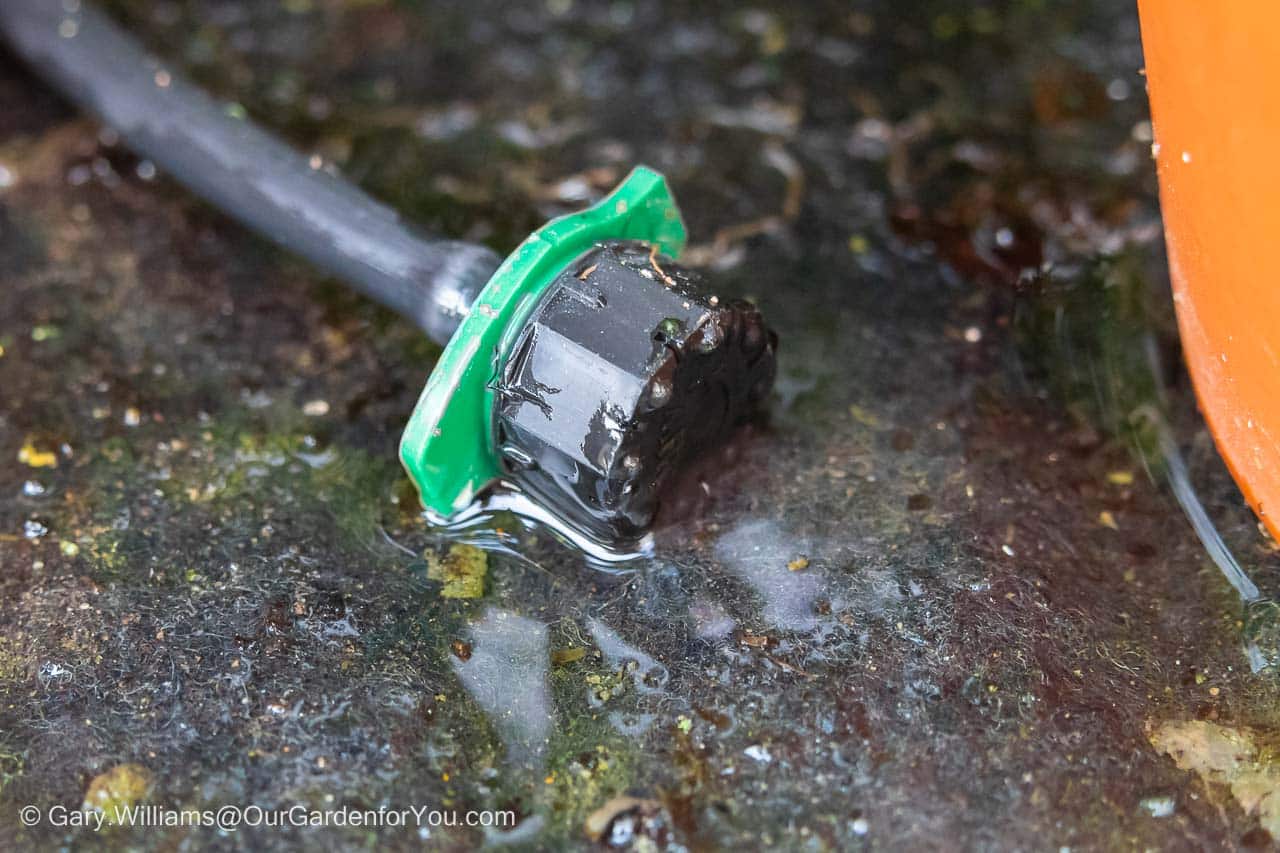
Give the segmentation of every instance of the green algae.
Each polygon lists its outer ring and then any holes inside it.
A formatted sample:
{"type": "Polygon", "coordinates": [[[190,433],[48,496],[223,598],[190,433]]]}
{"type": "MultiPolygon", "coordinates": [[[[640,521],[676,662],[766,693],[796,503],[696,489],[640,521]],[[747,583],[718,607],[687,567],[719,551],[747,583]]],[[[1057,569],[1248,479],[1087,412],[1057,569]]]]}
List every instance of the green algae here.
{"type": "Polygon", "coordinates": [[[27,674],[28,657],[23,652],[21,648],[15,648],[17,643],[7,637],[0,637],[0,682],[18,681],[24,679],[27,674]]]}
{"type": "Polygon", "coordinates": [[[130,810],[148,797],[154,786],[152,774],[146,768],[136,764],[126,763],[117,765],[93,778],[85,793],[83,807],[87,810],[97,811],[102,814],[106,825],[117,825],[128,822],[125,816],[130,810]]]}
{"type": "Polygon", "coordinates": [[[427,578],[442,584],[440,595],[445,598],[472,599],[483,597],[485,589],[485,580],[488,569],[488,558],[484,551],[474,546],[462,544],[451,544],[443,556],[439,556],[432,551],[427,551],[426,558],[428,565],[426,573],[427,578]]]}
{"type": "Polygon", "coordinates": [[[23,775],[26,761],[25,754],[21,751],[0,743],[0,797],[9,786],[23,775]]]}
{"type": "Polygon", "coordinates": [[[548,841],[559,838],[561,843],[582,842],[582,827],[588,815],[615,796],[636,792],[642,782],[640,777],[641,757],[635,743],[618,732],[609,722],[607,713],[589,706],[585,699],[587,690],[596,688],[578,667],[554,668],[551,681],[558,707],[568,712],[562,724],[555,731],[548,746],[545,777],[535,781],[534,802],[549,815],[552,831],[548,841]]]}
{"type": "Polygon", "coordinates": [[[1132,248],[1117,256],[1090,261],[1077,275],[1039,277],[1029,285],[1019,305],[1015,322],[1017,344],[1031,380],[1046,383],[1081,424],[1093,427],[1128,444],[1141,464],[1158,475],[1165,468],[1157,431],[1168,418],[1160,357],[1177,334],[1167,294],[1154,288],[1146,255],[1132,248]],[[1146,415],[1155,412],[1155,422],[1146,415]]]}

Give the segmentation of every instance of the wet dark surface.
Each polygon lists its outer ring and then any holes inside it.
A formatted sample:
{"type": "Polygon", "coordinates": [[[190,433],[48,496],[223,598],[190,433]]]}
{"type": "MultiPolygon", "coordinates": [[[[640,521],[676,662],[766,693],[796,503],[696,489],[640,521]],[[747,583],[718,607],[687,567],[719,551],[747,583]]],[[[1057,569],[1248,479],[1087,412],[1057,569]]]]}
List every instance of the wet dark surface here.
{"type": "MultiPolygon", "coordinates": [[[[86,842],[90,832],[19,825],[20,804],[77,806],[113,767],[150,781],[152,802],[197,809],[236,804],[516,810],[521,824],[509,834],[434,827],[426,841],[451,850],[504,839],[545,847],[594,845],[587,827],[636,848],[1044,848],[1264,846],[1279,827],[1275,676],[1249,670],[1244,643],[1274,651],[1274,615],[1265,603],[1247,615],[1171,500],[1133,414],[1159,398],[1139,346],[1148,335],[1163,358],[1168,411],[1210,515],[1265,593],[1274,589],[1277,559],[1218,462],[1180,370],[1167,299],[1136,20],[1126,4],[1023,2],[1000,4],[658,4],[292,2],[114,3],[114,12],[194,76],[425,225],[507,250],[548,217],[598,198],[639,161],[667,172],[695,238],[685,261],[712,270],[724,295],[754,297],[782,339],[772,421],[699,471],[657,535],[654,556],[627,573],[601,573],[546,533],[500,517],[486,561],[427,526],[395,458],[396,439],[438,351],[409,327],[227,222],[65,109],[6,58],[0,60],[0,615],[0,838],[5,846],[86,842]],[[1232,768],[1215,767],[1218,742],[1231,743],[1232,768]]],[[[146,848],[419,845],[418,829],[109,830],[109,841],[146,848]]]]}

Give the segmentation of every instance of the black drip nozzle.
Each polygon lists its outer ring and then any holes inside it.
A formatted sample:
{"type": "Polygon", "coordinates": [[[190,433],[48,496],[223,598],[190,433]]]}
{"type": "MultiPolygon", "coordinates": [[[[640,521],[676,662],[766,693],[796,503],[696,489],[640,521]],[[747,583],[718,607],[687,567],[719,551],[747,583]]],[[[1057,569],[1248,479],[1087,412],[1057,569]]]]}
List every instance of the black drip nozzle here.
{"type": "Polygon", "coordinates": [[[599,245],[570,265],[550,286],[526,324],[500,376],[495,415],[496,441],[511,481],[603,541],[629,541],[645,533],[657,510],[663,488],[695,459],[727,442],[733,430],[757,412],[773,387],[777,339],[755,307],[742,300],[725,303],[708,292],[700,276],[662,256],[647,243],[618,241],[599,245]]]}

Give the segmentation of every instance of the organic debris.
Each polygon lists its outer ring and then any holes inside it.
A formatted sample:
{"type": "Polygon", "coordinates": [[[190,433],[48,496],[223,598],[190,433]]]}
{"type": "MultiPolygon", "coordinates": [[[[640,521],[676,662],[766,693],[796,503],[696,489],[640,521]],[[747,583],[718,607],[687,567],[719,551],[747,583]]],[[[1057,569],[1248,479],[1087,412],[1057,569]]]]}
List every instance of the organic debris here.
{"type": "Polygon", "coordinates": [[[1193,771],[1207,782],[1229,786],[1232,795],[1246,814],[1258,814],[1262,827],[1275,838],[1280,838],[1280,764],[1263,755],[1252,732],[1244,728],[1233,728],[1206,721],[1168,721],[1149,732],[1148,738],[1156,749],[1171,756],[1180,769],[1193,771]]]}
{"type": "Polygon", "coordinates": [[[645,824],[653,822],[661,813],[661,805],[656,800],[639,798],[631,796],[619,796],[611,799],[589,815],[584,824],[584,832],[593,840],[615,847],[621,847],[629,845],[645,824]]]}
{"type": "Polygon", "coordinates": [[[32,438],[28,437],[19,450],[17,458],[19,462],[34,468],[52,468],[57,466],[57,457],[54,452],[37,449],[32,438]]]}

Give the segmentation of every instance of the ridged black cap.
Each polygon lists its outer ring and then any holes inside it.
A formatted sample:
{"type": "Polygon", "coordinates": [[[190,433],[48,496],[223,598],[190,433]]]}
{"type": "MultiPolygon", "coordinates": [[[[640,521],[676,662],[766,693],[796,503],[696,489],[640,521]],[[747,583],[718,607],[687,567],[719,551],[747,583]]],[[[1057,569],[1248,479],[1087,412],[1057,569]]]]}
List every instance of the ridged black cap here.
{"type": "Polygon", "coordinates": [[[600,245],[571,265],[557,278],[530,317],[500,377],[496,417],[498,446],[512,481],[587,531],[609,542],[641,536],[655,515],[664,487],[697,456],[727,440],[735,427],[752,416],[770,393],[775,375],[776,338],[754,306],[744,301],[723,302],[709,292],[698,275],[673,263],[645,243],[617,242],[600,245]]]}

